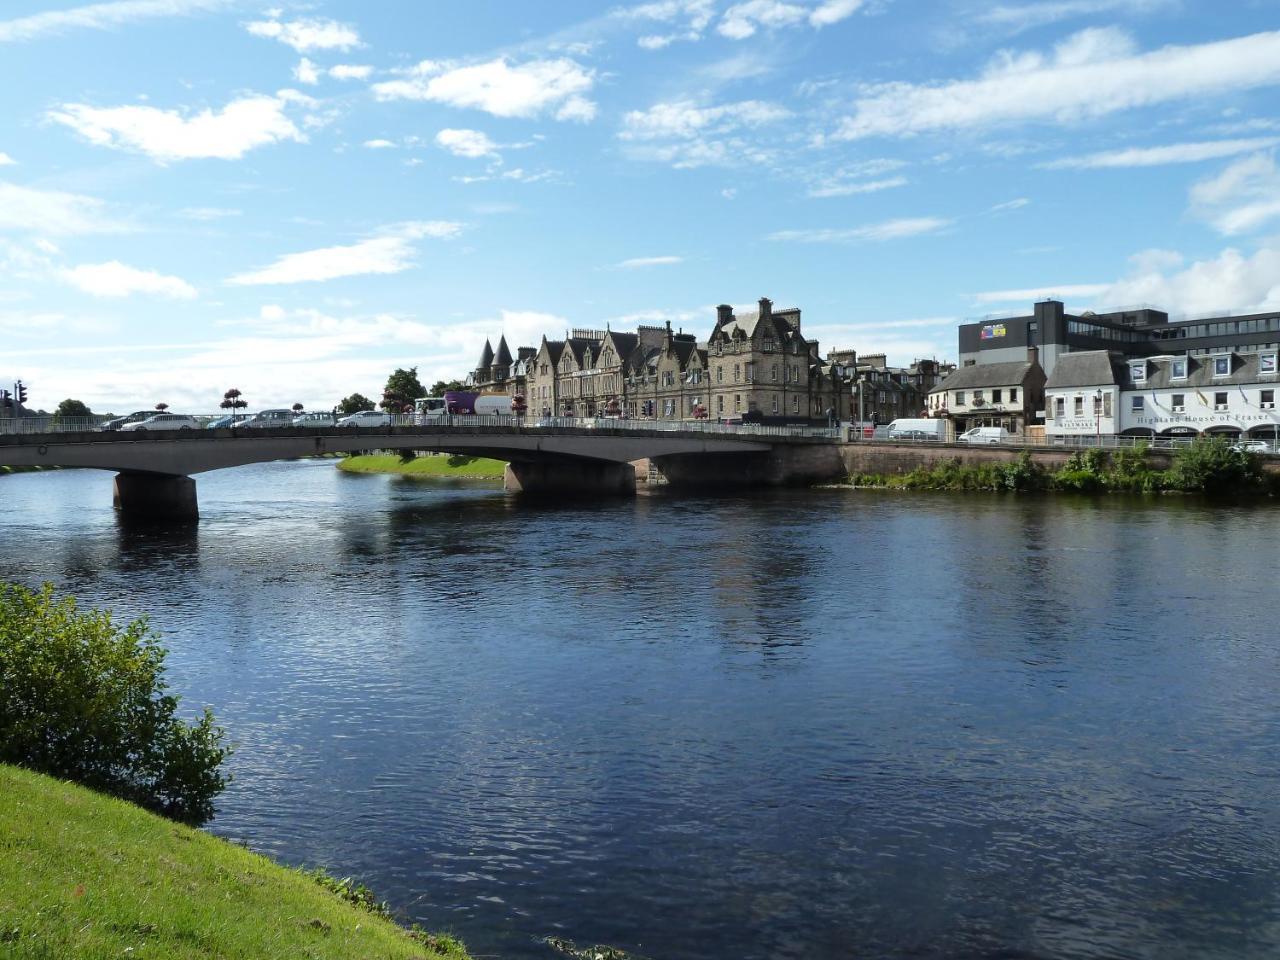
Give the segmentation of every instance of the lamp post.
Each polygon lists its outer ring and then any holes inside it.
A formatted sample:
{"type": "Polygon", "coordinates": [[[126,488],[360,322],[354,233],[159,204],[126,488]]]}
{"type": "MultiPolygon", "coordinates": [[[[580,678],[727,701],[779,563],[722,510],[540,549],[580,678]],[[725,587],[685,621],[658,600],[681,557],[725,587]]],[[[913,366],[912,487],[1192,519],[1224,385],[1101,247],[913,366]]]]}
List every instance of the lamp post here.
{"type": "Polygon", "coordinates": [[[858,435],[859,439],[864,439],[864,429],[863,389],[864,377],[858,376],[855,381],[857,389],[858,399],[858,435]]]}
{"type": "Polygon", "coordinates": [[[1095,394],[1094,401],[1095,427],[1096,437],[1095,446],[1101,446],[1100,437],[1100,424],[1102,412],[1103,396],[1102,388],[1098,388],[1095,394]]]}

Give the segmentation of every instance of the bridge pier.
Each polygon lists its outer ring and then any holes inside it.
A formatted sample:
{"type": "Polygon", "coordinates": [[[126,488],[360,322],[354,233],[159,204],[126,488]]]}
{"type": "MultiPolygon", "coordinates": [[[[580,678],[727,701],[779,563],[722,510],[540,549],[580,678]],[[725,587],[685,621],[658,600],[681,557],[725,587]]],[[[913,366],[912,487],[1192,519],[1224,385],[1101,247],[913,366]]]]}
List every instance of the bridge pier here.
{"type": "Polygon", "coordinates": [[[508,493],[553,497],[588,494],[598,496],[634,496],[636,491],[636,474],[633,464],[581,459],[565,461],[510,462],[504,470],[504,488],[508,493]]]}
{"type": "Polygon", "coordinates": [[[129,519],[143,521],[172,521],[189,522],[198,520],[199,514],[195,480],[187,476],[179,476],[121,472],[115,477],[113,502],[116,510],[129,519]]]}

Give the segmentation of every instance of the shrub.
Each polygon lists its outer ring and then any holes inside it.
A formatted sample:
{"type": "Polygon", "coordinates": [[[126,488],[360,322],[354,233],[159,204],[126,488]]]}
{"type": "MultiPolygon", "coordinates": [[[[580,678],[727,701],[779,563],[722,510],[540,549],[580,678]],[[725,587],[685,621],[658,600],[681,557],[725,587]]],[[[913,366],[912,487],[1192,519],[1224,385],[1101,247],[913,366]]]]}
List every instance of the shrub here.
{"type": "Polygon", "coordinates": [[[1193,492],[1201,492],[1211,495],[1221,495],[1246,492],[1258,489],[1263,485],[1261,465],[1256,455],[1234,449],[1227,441],[1217,438],[1202,438],[1178,450],[1168,473],[1168,479],[1173,488],[1193,492]]]}
{"type": "Polygon", "coordinates": [[[183,822],[201,824],[213,816],[213,801],[230,780],[219,769],[231,751],[208,708],[192,724],[175,717],[179,699],[168,693],[163,674],[166,653],[144,618],[119,627],[107,611],[80,611],[72,598],[56,599],[49,584],[37,593],[19,586],[0,584],[0,761],[18,765],[124,798],[183,822]]]}

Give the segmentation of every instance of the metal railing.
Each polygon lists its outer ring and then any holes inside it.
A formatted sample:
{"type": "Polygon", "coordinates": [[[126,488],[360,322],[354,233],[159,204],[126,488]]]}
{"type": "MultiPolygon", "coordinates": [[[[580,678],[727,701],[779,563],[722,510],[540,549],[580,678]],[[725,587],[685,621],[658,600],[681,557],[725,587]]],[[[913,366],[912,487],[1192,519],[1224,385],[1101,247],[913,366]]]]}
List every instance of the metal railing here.
{"type": "MultiPolygon", "coordinates": [[[[999,446],[1016,448],[1077,449],[1101,448],[1106,449],[1128,449],[1143,447],[1154,450],[1171,450],[1192,445],[1198,437],[1147,437],[1108,435],[1066,435],[1039,437],[1029,437],[1014,434],[1009,437],[976,442],[900,436],[890,437],[886,428],[876,428],[874,435],[858,437],[856,429],[847,430],[846,439],[851,442],[879,442],[919,446],[938,446],[945,445],[971,447],[999,446]]],[[[1251,452],[1268,455],[1280,455],[1280,441],[1273,439],[1254,439],[1233,435],[1221,436],[1232,445],[1242,445],[1251,452]]]]}

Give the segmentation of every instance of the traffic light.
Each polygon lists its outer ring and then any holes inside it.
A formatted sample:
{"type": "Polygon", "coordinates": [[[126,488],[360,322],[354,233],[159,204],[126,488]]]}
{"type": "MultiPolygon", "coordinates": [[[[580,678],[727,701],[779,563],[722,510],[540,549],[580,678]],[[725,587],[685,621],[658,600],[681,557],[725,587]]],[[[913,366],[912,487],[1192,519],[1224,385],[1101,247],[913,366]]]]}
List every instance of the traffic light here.
{"type": "Polygon", "coordinates": [[[11,392],[8,389],[0,390],[0,407],[7,409],[12,408],[13,404],[11,392]]]}
{"type": "Polygon", "coordinates": [[[27,398],[27,391],[25,386],[20,380],[15,384],[16,388],[16,397],[18,405],[25,405],[27,398]]]}

